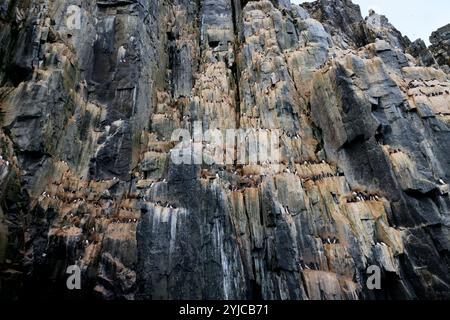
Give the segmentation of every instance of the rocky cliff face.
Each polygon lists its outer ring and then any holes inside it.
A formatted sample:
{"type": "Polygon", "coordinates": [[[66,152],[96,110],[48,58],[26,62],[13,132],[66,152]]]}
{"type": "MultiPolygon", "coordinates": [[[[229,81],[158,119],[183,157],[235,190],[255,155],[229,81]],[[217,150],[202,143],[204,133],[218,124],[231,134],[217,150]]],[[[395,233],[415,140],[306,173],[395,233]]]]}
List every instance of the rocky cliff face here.
{"type": "Polygon", "coordinates": [[[448,73],[450,73],[450,53],[449,55],[450,49],[450,24],[443,27],[432,33],[430,40],[432,44],[431,48],[430,48],[436,58],[436,60],[444,69],[448,73]]]}
{"type": "MultiPolygon", "coordinates": [[[[419,41],[412,44],[383,17],[373,13],[362,19],[359,8],[348,0],[318,1],[299,7],[286,0],[260,1],[216,0],[102,0],[92,1],[68,0],[1,0],[0,7],[0,297],[10,299],[22,297],[54,297],[120,299],[450,299],[450,201],[448,189],[450,178],[450,85],[448,63],[448,27],[433,34],[431,51],[419,41]],[[177,128],[194,132],[196,122],[204,129],[253,129],[265,132],[279,131],[280,162],[263,161],[222,164],[212,161],[177,165],[171,156],[177,143],[170,138],[177,128]],[[71,265],[81,266],[82,290],[66,290],[66,268],[71,265]],[[374,265],[382,269],[382,290],[370,291],[366,285],[368,267],[374,265]]],[[[186,141],[187,145],[207,149],[209,144],[186,141]]]]}

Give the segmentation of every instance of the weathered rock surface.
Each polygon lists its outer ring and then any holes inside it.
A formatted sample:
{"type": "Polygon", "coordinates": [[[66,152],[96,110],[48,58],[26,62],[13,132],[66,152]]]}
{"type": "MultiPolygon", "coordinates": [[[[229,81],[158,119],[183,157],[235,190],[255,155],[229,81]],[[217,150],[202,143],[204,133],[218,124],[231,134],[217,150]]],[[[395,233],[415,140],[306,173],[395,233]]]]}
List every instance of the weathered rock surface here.
{"type": "Polygon", "coordinates": [[[449,52],[450,48],[450,24],[443,27],[432,33],[430,40],[432,44],[430,48],[439,64],[444,67],[447,73],[450,72],[450,56],[449,52]]]}
{"type": "Polygon", "coordinates": [[[132,299],[450,299],[450,203],[448,184],[450,177],[450,95],[448,33],[447,26],[433,34],[429,51],[420,40],[411,44],[385,18],[373,12],[364,20],[358,7],[348,0],[318,1],[298,6],[285,1],[189,0],[121,1],[5,1],[0,1],[0,253],[0,298],[12,299],[32,297],[132,299]],[[170,157],[177,143],[170,141],[174,130],[181,128],[193,131],[196,120],[206,129],[280,130],[280,163],[259,162],[247,165],[175,164],[170,157]],[[68,291],[66,267],[76,264],[82,269],[82,291],[68,291]],[[370,291],[366,285],[368,267],[374,265],[382,269],[382,290],[370,291]]]}
{"type": "Polygon", "coordinates": [[[422,39],[417,39],[416,41],[412,42],[408,48],[407,47],[407,52],[409,53],[413,56],[418,59],[418,63],[421,65],[431,67],[429,66],[433,66],[437,63],[433,55],[422,39]]]}

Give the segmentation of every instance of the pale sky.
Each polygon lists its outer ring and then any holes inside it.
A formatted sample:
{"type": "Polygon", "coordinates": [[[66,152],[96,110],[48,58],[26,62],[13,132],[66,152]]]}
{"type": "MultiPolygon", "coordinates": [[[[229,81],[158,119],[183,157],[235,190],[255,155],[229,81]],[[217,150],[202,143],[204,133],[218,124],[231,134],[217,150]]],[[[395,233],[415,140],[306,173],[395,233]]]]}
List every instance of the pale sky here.
{"type": "MultiPolygon", "coordinates": [[[[421,38],[429,45],[429,37],[432,32],[445,25],[450,23],[450,0],[354,0],[352,1],[360,6],[363,17],[367,16],[370,8],[374,9],[377,13],[385,15],[389,20],[403,35],[407,35],[411,41],[421,38]]],[[[299,4],[303,2],[314,2],[310,0],[291,0],[292,3],[299,4]]]]}

